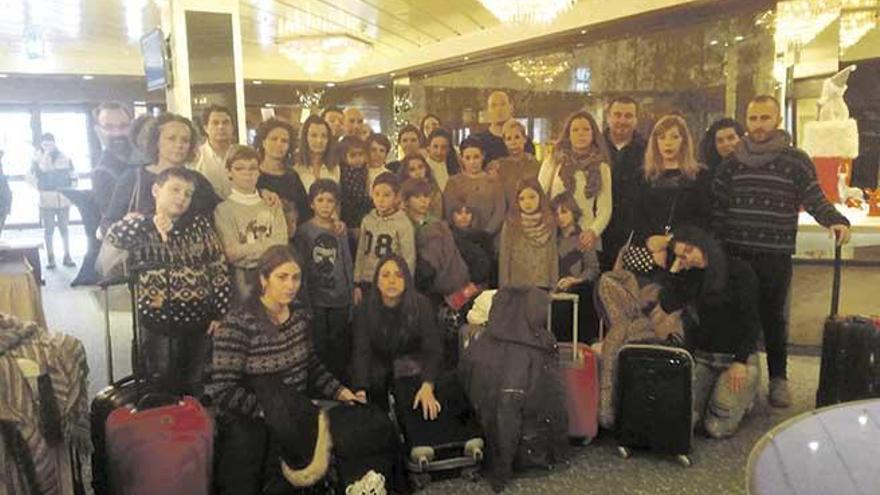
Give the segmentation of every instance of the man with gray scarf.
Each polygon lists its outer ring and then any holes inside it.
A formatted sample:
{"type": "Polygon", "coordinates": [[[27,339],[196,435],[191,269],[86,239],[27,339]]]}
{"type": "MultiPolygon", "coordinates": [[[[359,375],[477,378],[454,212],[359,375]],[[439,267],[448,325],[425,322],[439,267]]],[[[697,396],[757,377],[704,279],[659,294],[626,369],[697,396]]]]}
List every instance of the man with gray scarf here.
{"type": "Polygon", "coordinates": [[[747,110],[747,133],[736,149],[721,165],[714,182],[715,203],[713,209],[715,230],[731,255],[741,258],[751,266],[759,279],[759,309],[768,361],[770,382],[768,400],[773,407],[787,407],[792,403],[787,380],[787,325],[786,302],[792,274],[791,256],[795,251],[799,210],[801,206],[836,237],[840,245],[849,240],[849,222],[825,197],[818,183],[814,165],[807,154],[791,145],[791,138],[784,130],[778,129],[781,119],[780,103],[773,96],[761,95],[750,101],[747,110]]]}

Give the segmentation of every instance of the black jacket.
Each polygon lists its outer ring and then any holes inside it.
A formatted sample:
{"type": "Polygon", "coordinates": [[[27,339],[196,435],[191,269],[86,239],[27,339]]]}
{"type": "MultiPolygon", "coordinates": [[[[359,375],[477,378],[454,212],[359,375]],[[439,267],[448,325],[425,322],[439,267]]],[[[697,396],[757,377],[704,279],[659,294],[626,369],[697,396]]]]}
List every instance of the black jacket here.
{"type": "Polygon", "coordinates": [[[661,177],[649,183],[644,177],[640,180],[637,199],[634,205],[633,226],[635,231],[634,242],[641,243],[652,235],[664,234],[667,224],[670,228],[687,224],[696,226],[708,231],[711,223],[711,179],[709,171],[701,169],[695,180],[690,180],[678,170],[665,171],[661,177]]]}
{"type": "Polygon", "coordinates": [[[610,138],[609,131],[605,130],[605,137],[608,147],[611,161],[612,189],[612,217],[603,234],[603,251],[607,251],[613,258],[625,243],[631,231],[635,228],[633,207],[638,196],[641,179],[643,175],[643,164],[646,147],[646,142],[638,133],[634,133],[631,142],[619,150],[615,147],[610,138]]]}

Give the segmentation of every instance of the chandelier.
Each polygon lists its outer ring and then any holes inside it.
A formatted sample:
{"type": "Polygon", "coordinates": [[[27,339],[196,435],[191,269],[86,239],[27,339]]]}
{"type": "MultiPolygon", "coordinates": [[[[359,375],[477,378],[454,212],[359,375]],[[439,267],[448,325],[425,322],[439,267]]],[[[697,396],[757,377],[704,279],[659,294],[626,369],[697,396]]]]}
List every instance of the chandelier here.
{"type": "Polygon", "coordinates": [[[777,53],[783,52],[796,51],[812,40],[832,23],[839,19],[841,4],[841,0],[787,0],[778,2],[775,23],[775,42],[777,49],[777,53]]]}
{"type": "Polygon", "coordinates": [[[847,49],[854,45],[870,31],[876,28],[880,23],[880,0],[845,0],[843,6],[840,19],[840,41],[841,49],[847,49]]]}
{"type": "Polygon", "coordinates": [[[571,68],[571,55],[568,53],[555,53],[537,57],[524,57],[508,62],[507,66],[530,85],[550,85],[561,74],[567,71],[571,68]]]}
{"type": "Polygon", "coordinates": [[[343,76],[368,53],[372,50],[373,44],[368,41],[346,33],[328,33],[311,35],[297,35],[275,39],[280,52],[301,67],[305,72],[311,76],[321,73],[331,72],[338,76],[343,76]]]}
{"type": "Polygon", "coordinates": [[[559,15],[573,6],[577,0],[478,0],[484,7],[503,23],[526,24],[550,23],[559,15]]]}

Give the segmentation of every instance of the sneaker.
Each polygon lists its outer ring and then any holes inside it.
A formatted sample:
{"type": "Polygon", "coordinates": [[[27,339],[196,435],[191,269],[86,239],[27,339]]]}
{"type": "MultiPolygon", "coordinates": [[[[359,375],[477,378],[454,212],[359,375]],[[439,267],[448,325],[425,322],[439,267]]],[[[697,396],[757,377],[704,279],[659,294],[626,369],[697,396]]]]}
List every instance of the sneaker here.
{"type": "Polygon", "coordinates": [[[790,406],[792,401],[790,392],[787,380],[783,378],[774,378],[770,380],[769,387],[768,401],[771,406],[778,408],[786,408],[790,406]]]}
{"type": "Polygon", "coordinates": [[[65,256],[63,260],[63,265],[67,267],[75,267],[76,263],[74,262],[70,256],[65,256]]]}

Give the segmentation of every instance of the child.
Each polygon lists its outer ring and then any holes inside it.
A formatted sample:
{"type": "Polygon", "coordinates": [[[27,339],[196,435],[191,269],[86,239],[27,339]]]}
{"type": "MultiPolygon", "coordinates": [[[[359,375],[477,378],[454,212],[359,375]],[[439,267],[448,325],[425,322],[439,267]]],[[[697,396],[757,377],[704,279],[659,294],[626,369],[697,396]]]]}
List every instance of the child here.
{"type": "Polygon", "coordinates": [[[373,182],[378,175],[391,172],[386,166],[386,159],[391,146],[390,140],[384,135],[379,133],[373,133],[367,140],[367,146],[369,153],[367,186],[369,190],[372,186],[373,182]]]}
{"type": "Polygon", "coordinates": [[[521,182],[516,191],[517,200],[510,212],[502,228],[500,239],[499,256],[499,286],[534,286],[546,289],[554,288],[558,280],[558,265],[556,239],[556,227],[545,196],[536,178],[530,178],[521,182]]]}
{"type": "Polygon", "coordinates": [[[477,212],[480,220],[476,227],[494,236],[500,231],[506,211],[506,201],[501,183],[496,179],[488,175],[483,169],[483,151],[480,142],[473,138],[467,138],[461,143],[462,171],[450,178],[443,193],[444,211],[445,218],[450,218],[452,206],[456,202],[451,198],[464,198],[467,204],[472,210],[477,212]]]}
{"type": "MultiPolygon", "coordinates": [[[[558,243],[559,274],[560,278],[556,286],[557,290],[579,294],[581,301],[591,301],[594,284],[600,273],[596,249],[581,250],[579,241],[581,230],[579,223],[582,212],[571,193],[566,192],[555,197],[550,203],[559,230],[558,243]]],[[[598,337],[598,320],[592,304],[580,304],[579,309],[579,341],[587,343],[598,337]]],[[[571,340],[571,310],[566,310],[554,302],[553,309],[554,332],[559,341],[571,340]],[[566,329],[557,333],[556,329],[566,329]]]]}
{"type": "Polygon", "coordinates": [[[296,248],[304,260],[306,284],[313,313],[312,331],[315,349],[321,361],[333,375],[346,383],[352,343],[349,331],[349,316],[353,299],[354,285],[352,277],[352,258],[346,234],[338,231],[335,216],[340,187],[330,179],[317,179],[309,190],[309,199],[314,217],[299,227],[295,242],[296,248]]]}
{"type": "Polygon", "coordinates": [[[540,164],[534,155],[525,152],[525,146],[528,141],[525,127],[518,121],[512,119],[503,125],[502,135],[508,152],[508,156],[497,159],[488,165],[487,169],[496,169],[506,194],[509,207],[516,202],[515,191],[517,184],[524,179],[538,176],[540,164]]]}
{"type": "Polygon", "coordinates": [[[401,161],[402,165],[400,171],[401,182],[411,178],[424,179],[428,181],[432,188],[432,193],[430,205],[430,212],[435,218],[443,218],[442,192],[425,158],[420,154],[406,155],[401,161]]]}
{"type": "Polygon", "coordinates": [[[485,232],[475,228],[474,225],[480,223],[477,214],[466,203],[463,198],[458,198],[452,206],[449,222],[456,245],[467,267],[472,282],[483,288],[489,287],[495,275],[493,272],[495,268],[493,242],[492,238],[485,232]]]}
{"type": "Polygon", "coordinates": [[[287,224],[281,206],[269,207],[258,194],[257,185],[260,174],[260,157],[257,151],[247,146],[235,145],[230,151],[226,163],[227,174],[231,183],[231,191],[227,199],[220,203],[214,211],[215,225],[227,259],[231,267],[235,300],[239,304],[247,300],[253,290],[256,279],[255,268],[260,257],[267,248],[279,244],[286,244],[288,240],[287,224]]]}
{"type": "Polygon", "coordinates": [[[368,152],[366,144],[357,137],[345,136],[334,149],[339,158],[340,175],[339,214],[340,218],[350,229],[354,229],[356,237],[356,230],[360,225],[362,219],[373,208],[368,187],[368,172],[366,167],[368,152]]]}
{"type": "Polygon", "coordinates": [[[393,174],[382,174],[376,178],[371,189],[371,198],[375,208],[363,218],[359,234],[354,270],[354,282],[357,286],[354,293],[354,304],[359,304],[364,291],[372,282],[379,260],[390,253],[394,253],[403,257],[410,269],[414,271],[416,259],[414,231],[411,221],[404,212],[399,209],[400,180],[393,174]]]}
{"type": "Polygon", "coordinates": [[[158,376],[158,382],[165,391],[195,394],[200,393],[203,368],[209,349],[209,334],[217,327],[219,318],[227,312],[230,296],[230,284],[222,246],[209,220],[201,215],[187,214],[197,183],[196,173],[181,167],[172,167],[158,174],[151,189],[155,202],[155,215],[130,214],[110,227],[104,241],[129,252],[128,265],[137,269],[137,309],[141,326],[141,362],[149,376],[158,376]]]}

